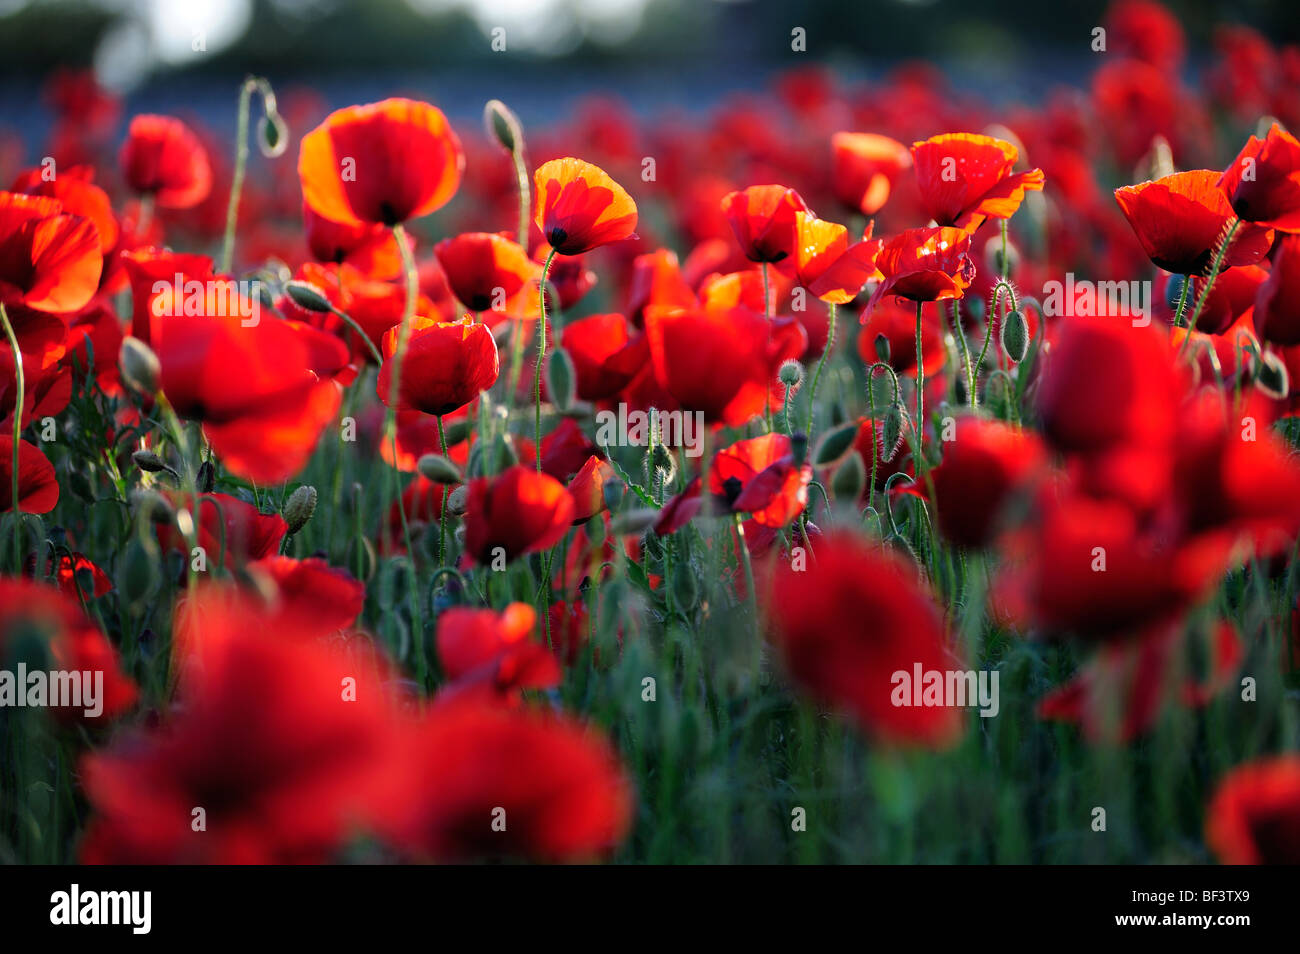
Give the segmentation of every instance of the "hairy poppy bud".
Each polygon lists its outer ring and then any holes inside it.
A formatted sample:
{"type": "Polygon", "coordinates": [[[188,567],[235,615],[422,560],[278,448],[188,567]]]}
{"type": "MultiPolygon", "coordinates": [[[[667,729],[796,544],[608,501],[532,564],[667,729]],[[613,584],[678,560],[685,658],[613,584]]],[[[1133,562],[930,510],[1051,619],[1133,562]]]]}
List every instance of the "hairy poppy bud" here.
{"type": "Polygon", "coordinates": [[[127,336],[123,338],[119,353],[119,365],[123,382],[140,394],[150,396],[158,392],[161,369],[157,356],[149,346],[139,339],[131,336],[127,336]]]}
{"type": "Polygon", "coordinates": [[[465,514],[467,503],[468,491],[467,487],[462,485],[450,491],[447,497],[447,502],[448,512],[454,515],[459,516],[465,514]]]}
{"type": "Polygon", "coordinates": [[[484,121],[487,132],[493,138],[507,151],[513,154],[522,148],[523,140],[521,125],[514,113],[499,100],[494,99],[487,102],[484,109],[484,121]]]}
{"type": "Polygon", "coordinates": [[[837,463],[844,457],[852,446],[857,435],[859,427],[857,422],[848,422],[826,432],[819,442],[814,454],[814,465],[820,468],[837,463]]]}
{"type": "Polygon", "coordinates": [[[156,473],[165,471],[174,473],[171,467],[160,457],[152,451],[145,449],[140,449],[133,452],[132,457],[135,464],[142,470],[149,473],[156,473]]]}
{"type": "Polygon", "coordinates": [[[895,403],[888,408],[881,425],[881,448],[883,460],[891,461],[901,447],[905,414],[901,405],[895,403]]]}
{"type": "Polygon", "coordinates": [[[282,514],[288,526],[288,534],[295,534],[301,530],[313,516],[317,503],[318,496],[317,491],[312,485],[302,485],[291,494],[283,507],[282,514]]]}
{"type": "Polygon", "coordinates": [[[831,480],[832,494],[836,500],[855,502],[861,497],[866,485],[866,468],[860,453],[852,451],[836,470],[831,480]]]}
{"type": "Polygon", "coordinates": [[[882,332],[877,334],[874,342],[875,352],[879,360],[885,363],[889,363],[891,356],[891,346],[888,336],[882,332]]]}
{"type": "Polygon", "coordinates": [[[463,482],[463,478],[457,467],[446,456],[430,453],[421,456],[416,464],[421,475],[432,482],[440,484],[455,484],[463,482]]]}
{"type": "Polygon", "coordinates": [[[1000,339],[1004,351],[1013,362],[1018,363],[1023,360],[1028,348],[1028,331],[1026,322],[1022,313],[1018,310],[1013,310],[1004,317],[1001,324],[1000,339]]]}
{"type": "Polygon", "coordinates": [[[300,307],[313,312],[332,312],[332,306],[323,292],[314,285],[308,282],[300,280],[292,280],[285,285],[285,291],[291,300],[300,307]]]}
{"type": "Polygon", "coordinates": [[[793,391],[797,391],[804,379],[804,368],[798,361],[791,359],[782,363],[779,370],[778,377],[781,383],[793,391]]]}
{"type": "Polygon", "coordinates": [[[268,103],[268,111],[259,126],[259,148],[263,155],[269,158],[276,158],[283,154],[287,149],[289,141],[289,131],[283,117],[268,103]]]}

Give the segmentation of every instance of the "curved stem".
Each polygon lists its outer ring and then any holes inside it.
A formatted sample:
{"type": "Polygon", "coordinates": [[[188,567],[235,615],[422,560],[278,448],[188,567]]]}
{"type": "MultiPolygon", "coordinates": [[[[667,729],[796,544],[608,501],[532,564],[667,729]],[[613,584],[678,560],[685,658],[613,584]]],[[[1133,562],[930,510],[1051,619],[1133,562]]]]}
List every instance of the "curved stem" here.
{"type": "Polygon", "coordinates": [[[534,371],[535,437],[536,470],[541,473],[541,375],[546,352],[546,333],[547,323],[546,300],[546,286],[551,266],[557,251],[552,247],[546,258],[539,285],[539,301],[540,305],[538,353],[534,371]]]}
{"type": "Polygon", "coordinates": [[[233,264],[233,253],[238,212],[249,152],[248,139],[248,129],[251,96],[255,91],[261,94],[265,112],[273,115],[275,111],[275,99],[269,83],[264,78],[247,76],[241,86],[238,106],[236,152],[235,162],[228,205],[219,270],[221,274],[228,274],[233,264]]]}
{"type": "Polygon", "coordinates": [[[11,489],[11,506],[14,516],[15,575],[21,576],[23,567],[22,540],[22,513],[20,504],[19,459],[22,415],[25,398],[25,378],[21,352],[12,326],[4,306],[0,303],[0,320],[13,355],[16,385],[12,432],[11,489]]]}
{"type": "Polygon", "coordinates": [[[837,310],[835,303],[829,303],[828,331],[826,344],[816,368],[810,389],[807,425],[805,433],[811,439],[816,397],[820,379],[826,361],[833,348],[835,339],[837,310]]]}
{"type": "Polygon", "coordinates": [[[1203,286],[1198,295],[1195,306],[1187,327],[1187,334],[1180,350],[1180,355],[1185,354],[1190,342],[1201,312],[1218,275],[1224,259],[1231,244],[1236,231],[1241,223],[1241,219],[1235,219],[1227,231],[1225,236],[1216,252],[1210,271],[1203,286]]]}
{"type": "Polygon", "coordinates": [[[976,386],[967,339],[960,318],[960,303],[959,299],[954,299],[952,306],[952,321],[966,373],[967,391],[967,402],[972,407],[977,406],[976,386]]]}

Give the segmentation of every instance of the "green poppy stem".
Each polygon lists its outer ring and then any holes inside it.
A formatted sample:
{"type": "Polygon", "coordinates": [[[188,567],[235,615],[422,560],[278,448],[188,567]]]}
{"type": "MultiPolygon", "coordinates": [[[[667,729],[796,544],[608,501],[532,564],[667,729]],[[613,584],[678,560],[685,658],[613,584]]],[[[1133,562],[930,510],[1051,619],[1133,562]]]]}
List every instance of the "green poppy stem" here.
{"type": "Polygon", "coordinates": [[[13,442],[11,466],[11,506],[14,516],[14,529],[13,533],[14,547],[15,575],[21,575],[23,559],[22,548],[22,513],[20,503],[19,454],[21,435],[21,424],[25,394],[25,378],[21,352],[12,326],[4,306],[0,303],[0,323],[3,327],[14,358],[16,386],[12,433],[13,442]]]}
{"type": "Polygon", "coordinates": [[[538,354],[534,370],[534,379],[533,384],[535,412],[535,454],[537,471],[541,473],[541,376],[546,353],[547,312],[546,307],[546,286],[550,269],[557,250],[552,248],[546,258],[539,285],[539,301],[540,309],[538,343],[538,354]]]}

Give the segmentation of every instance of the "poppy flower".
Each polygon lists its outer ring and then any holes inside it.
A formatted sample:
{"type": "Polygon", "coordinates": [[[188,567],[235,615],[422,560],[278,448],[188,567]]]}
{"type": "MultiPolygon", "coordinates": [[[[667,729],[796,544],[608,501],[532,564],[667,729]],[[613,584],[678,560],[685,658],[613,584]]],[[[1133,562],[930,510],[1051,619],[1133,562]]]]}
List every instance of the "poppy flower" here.
{"type": "Polygon", "coordinates": [[[818,219],[809,213],[796,212],[796,250],[793,256],[785,260],[784,267],[814,296],[829,303],[840,305],[850,302],[859,294],[867,281],[881,276],[874,263],[883,243],[868,237],[852,245],[848,244],[848,232],[844,226],[818,219]]]}
{"type": "Polygon", "coordinates": [[[653,252],[637,256],[633,261],[627,300],[627,318],[638,327],[643,326],[643,310],[650,305],[662,307],[689,307],[697,303],[697,298],[685,276],[676,254],[669,249],[659,249],[653,252]]]}
{"type": "Polygon", "coordinates": [[[1104,21],[1104,25],[1112,50],[1117,53],[1135,58],[1167,72],[1177,71],[1185,56],[1185,38],[1179,21],[1165,6],[1153,0],[1118,0],[1108,8],[1104,21]]]}
{"type": "MultiPolygon", "coordinates": [[[[46,561],[45,575],[54,579],[62,593],[73,600],[97,598],[113,590],[113,582],[104,571],[81,552],[60,553],[57,560],[52,557],[46,561]]],[[[28,576],[35,577],[36,559],[33,553],[27,558],[26,568],[28,576]]]]}
{"type": "Polygon", "coordinates": [[[365,586],[344,569],[332,567],[324,560],[318,558],[296,559],[276,554],[251,562],[247,566],[249,573],[260,574],[269,584],[276,608],[281,612],[301,617],[315,617],[322,632],[332,632],[352,627],[364,607],[365,586]]]}
{"type": "Polygon", "coordinates": [[[793,460],[790,437],[776,432],[739,441],[717,453],[709,474],[710,492],[724,502],[728,510],[735,513],[749,513],[760,526],[785,527],[806,508],[812,469],[806,464],[799,466],[793,460]]]}
{"type": "Polygon", "coordinates": [[[401,274],[402,264],[400,250],[390,229],[380,224],[349,224],[334,222],[320,215],[304,202],[302,210],[305,238],[311,255],[316,261],[340,265],[347,263],[369,278],[381,281],[394,279],[401,274]]]}
{"type": "Polygon", "coordinates": [[[919,706],[895,704],[899,687],[894,674],[901,672],[911,677],[918,665],[923,672],[964,668],[951,649],[941,613],[930,594],[918,584],[916,567],[864,539],[844,534],[823,536],[806,568],[797,572],[784,563],[776,573],[768,609],[773,623],[773,639],[794,681],[818,699],[848,712],[862,728],[882,741],[942,747],[954,742],[962,730],[962,711],[952,706],[919,706]]]}
{"type": "Polygon", "coordinates": [[[1009,501],[1046,467],[1046,453],[1035,435],[1011,427],[998,421],[962,416],[957,420],[951,440],[942,441],[943,459],[939,466],[929,472],[935,495],[939,532],[950,542],[959,547],[978,548],[987,545],[998,527],[1002,513],[1009,501]]]}
{"type": "Polygon", "coordinates": [[[803,353],[807,335],[796,321],[770,320],[742,306],[727,308],[695,308],[663,312],[652,308],[645,318],[655,379],[685,410],[702,412],[706,422],[738,427],[766,408],[780,363],[803,353]]]}
{"type": "MultiPolygon", "coordinates": [[[[276,555],[288,529],[287,522],[278,514],[262,514],[252,505],[236,497],[219,493],[206,493],[196,497],[196,506],[199,513],[197,543],[213,562],[231,568],[276,555]]],[[[189,558],[189,548],[185,539],[173,525],[158,527],[159,544],[166,550],[177,550],[189,558]]],[[[169,494],[169,501],[176,507],[190,507],[188,494],[169,494]]]]}
{"type": "MultiPolygon", "coordinates": [[[[1225,194],[1217,185],[1218,174],[1206,169],[1171,174],[1156,180],[1116,189],[1116,200],[1147,255],[1158,267],[1181,275],[1206,275],[1211,268],[1215,252],[1235,214],[1225,194]]],[[[1273,241],[1272,231],[1251,225],[1238,227],[1223,260],[1224,267],[1253,264],[1266,255],[1273,241]]]]}
{"type": "Polygon", "coordinates": [[[1206,842],[1224,864],[1300,864],[1300,756],[1288,754],[1245,764],[1235,769],[1221,780],[1206,809],[1206,842]]]}
{"type": "Polygon", "coordinates": [[[84,789],[94,814],[80,846],[84,863],[318,863],[333,859],[357,825],[391,812],[392,776],[398,763],[396,710],[369,660],[270,628],[285,625],[284,618],[234,608],[207,621],[201,666],[183,666],[179,694],[184,703],[159,727],[87,756],[80,765],[84,789]],[[204,828],[193,826],[194,808],[204,809],[204,828]]]}
{"type": "Polygon", "coordinates": [[[593,455],[588,458],[586,462],[570,482],[568,489],[575,505],[573,520],[575,524],[582,523],[607,510],[604,494],[605,483],[618,479],[612,466],[607,460],[593,455]]]}
{"type": "Polygon", "coordinates": [[[620,314],[595,314],[567,323],[561,331],[560,345],[573,361],[577,395],[581,400],[596,401],[611,398],[624,388],[649,357],[648,344],[643,335],[632,337],[628,321],[620,314]]]}
{"type": "Polygon", "coordinates": [[[1264,140],[1252,136],[1218,181],[1218,187],[1225,192],[1232,209],[1240,219],[1288,233],[1300,233],[1300,141],[1274,122],[1264,140]]]}
{"type": "Polygon", "coordinates": [[[833,190],[838,201],[849,210],[869,216],[875,215],[890,197],[895,184],[912,164],[912,155],[905,145],[885,136],[867,133],[837,132],[831,138],[832,165],[831,176],[833,190]]]}
{"type": "Polygon", "coordinates": [[[779,263],[794,254],[797,242],[795,213],[809,211],[805,202],[795,190],[779,185],[761,185],[730,193],[723,198],[721,207],[731,226],[742,251],[750,261],[765,263],[779,263]]]}
{"type": "Polygon", "coordinates": [[[301,138],[298,168],[305,203],[323,218],[349,226],[376,224],[390,227],[432,213],[447,203],[457,190],[464,166],[464,153],[459,140],[441,111],[430,104],[401,98],[392,98],[373,104],[354,106],[335,111],[322,123],[301,138]]]}
{"type": "MultiPolygon", "coordinates": [[[[1255,305],[1260,288],[1269,277],[1269,271],[1258,264],[1222,269],[1206,295],[1195,331],[1210,335],[1222,335],[1245,316],[1248,322],[1252,319],[1251,310],[1255,305]]],[[[1180,287],[1174,284],[1180,280],[1180,276],[1168,275],[1163,282],[1157,281],[1153,305],[1154,315],[1171,326],[1172,334],[1181,334],[1185,329],[1172,327],[1180,287]]],[[[1199,298],[1203,285],[1194,282],[1194,287],[1188,289],[1188,302],[1194,302],[1193,293],[1199,298]]]]}
{"type": "MultiPolygon", "coordinates": [[[[494,384],[499,374],[499,357],[495,340],[486,325],[464,318],[450,323],[415,316],[412,320],[408,348],[403,364],[396,407],[400,409],[415,409],[428,414],[445,415],[465,406],[494,384]]],[[[377,393],[386,405],[391,401],[391,362],[398,343],[399,329],[395,327],[384,334],[382,350],[385,360],[377,378],[377,393]]]]}
{"type": "Polygon", "coordinates": [[[526,603],[513,603],[500,613],[490,609],[455,607],[444,610],[438,618],[436,644],[439,663],[454,692],[458,687],[484,686],[496,694],[512,696],[522,689],[552,688],[560,684],[562,673],[556,656],[533,637],[536,624],[536,611],[526,603]]]}
{"type": "Polygon", "coordinates": [[[919,189],[922,209],[940,226],[954,226],[972,232],[988,218],[1009,219],[1020,206],[1027,191],[1041,191],[1046,180],[1040,168],[1013,175],[1012,170],[1019,158],[1018,149],[1010,143],[989,136],[951,132],[914,143],[911,149],[919,189]]]}
{"type": "MultiPolygon", "coordinates": [[[[23,440],[19,442],[18,464],[19,472],[18,490],[20,510],[25,513],[47,513],[53,510],[59,499],[59,487],[53,466],[38,447],[23,440]]],[[[0,434],[0,513],[14,510],[13,491],[13,454],[14,442],[11,434],[0,434]]]]}
{"type": "Polygon", "coordinates": [[[122,715],[133,707],[138,697],[138,687],[122,670],[117,652],[109,640],[85,614],[75,599],[51,587],[28,580],[0,579],[0,658],[8,658],[11,652],[22,650],[12,642],[20,634],[33,631],[45,635],[52,667],[61,671],[89,673],[101,680],[96,706],[51,706],[51,713],[61,721],[101,726],[122,715]],[[100,710],[87,716],[87,708],[100,710]]]}
{"type": "Polygon", "coordinates": [[[181,120],[170,117],[146,114],[134,117],[119,155],[119,166],[127,186],[135,193],[151,197],[160,208],[187,209],[198,205],[207,198],[212,188],[213,176],[207,152],[199,138],[181,120]]]}
{"type": "Polygon", "coordinates": [[[434,250],[456,297],[465,307],[474,312],[503,309],[506,301],[521,291],[531,279],[539,278],[540,270],[520,245],[501,234],[479,232],[462,234],[438,243],[434,250]]]}
{"type": "Polygon", "coordinates": [[[1254,305],[1254,326],[1260,337],[1266,341],[1285,346],[1300,345],[1300,236],[1286,235],[1278,243],[1271,270],[1266,280],[1259,286],[1254,305]]]}
{"type": "Polygon", "coordinates": [[[937,301],[961,298],[974,279],[975,267],[969,256],[970,234],[958,228],[938,227],[906,230],[886,242],[877,255],[875,264],[883,278],[871,296],[866,311],[871,312],[877,303],[888,294],[918,302],[937,301]]]}
{"type": "Polygon", "coordinates": [[[638,218],[636,205],[624,189],[599,167],[572,157],[550,160],[535,171],[535,223],[546,241],[554,251],[562,255],[575,256],[594,248],[633,237],[638,218]]]}
{"type": "Polygon", "coordinates": [[[0,191],[0,305],[23,305],[36,310],[57,313],[73,312],[85,307],[97,291],[103,265],[103,258],[98,234],[91,220],[67,212],[58,200],[47,197],[0,191]]]}
{"type": "Polygon", "coordinates": [[[479,478],[470,482],[464,519],[466,552],[479,564],[491,564],[500,552],[507,561],[525,553],[548,549],[562,539],[573,520],[574,501],[563,485],[552,476],[521,466],[513,466],[494,478],[479,478]]]}
{"type": "Polygon", "coordinates": [[[107,258],[118,243],[119,227],[108,194],[92,182],[94,171],[90,166],[75,166],[61,171],[52,179],[47,178],[45,167],[31,169],[19,175],[12,187],[12,192],[46,196],[59,200],[64,212],[90,220],[94,225],[99,238],[101,251],[107,258]]]}
{"type": "Polygon", "coordinates": [[[215,277],[213,261],[207,256],[174,252],[150,246],[123,252],[120,256],[131,286],[132,308],[131,335],[154,347],[154,329],[168,309],[174,309],[175,303],[161,296],[172,294],[178,280],[182,287],[192,281],[205,284],[215,277]]]}

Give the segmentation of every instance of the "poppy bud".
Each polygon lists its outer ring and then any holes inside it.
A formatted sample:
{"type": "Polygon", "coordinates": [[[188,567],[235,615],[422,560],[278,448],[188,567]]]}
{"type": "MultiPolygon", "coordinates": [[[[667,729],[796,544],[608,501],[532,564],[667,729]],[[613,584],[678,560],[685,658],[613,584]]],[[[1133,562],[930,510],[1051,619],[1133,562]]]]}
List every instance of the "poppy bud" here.
{"type": "Polygon", "coordinates": [[[651,454],[651,465],[653,470],[663,473],[665,483],[671,481],[675,473],[675,461],[671,452],[663,443],[657,443],[651,454]]]}
{"type": "Polygon", "coordinates": [[[166,472],[175,473],[164,460],[152,451],[145,449],[139,449],[132,453],[132,459],[141,470],[150,473],[166,472]]]}
{"type": "Polygon", "coordinates": [[[879,360],[885,363],[889,363],[891,356],[891,348],[889,339],[887,335],[882,332],[877,334],[874,344],[875,346],[875,352],[879,360]]]}
{"type": "Polygon", "coordinates": [[[651,508],[635,508],[615,515],[610,522],[610,532],[616,535],[640,535],[653,526],[659,517],[659,511],[651,508]]]}
{"type": "Polygon", "coordinates": [[[455,484],[463,482],[463,478],[457,467],[446,456],[428,453],[421,456],[417,463],[417,468],[423,477],[435,483],[442,484],[455,484]]]}
{"type": "Polygon", "coordinates": [[[883,459],[887,461],[892,460],[899,450],[902,443],[904,416],[903,408],[898,404],[892,404],[887,410],[881,426],[881,447],[883,459]]]}
{"type": "Polygon", "coordinates": [[[852,446],[857,435],[859,427],[857,422],[849,422],[834,428],[825,433],[817,446],[814,456],[814,463],[818,468],[832,465],[840,461],[852,446]]]}
{"type": "Polygon", "coordinates": [[[1289,393],[1289,375],[1286,365],[1280,356],[1272,351],[1267,351],[1262,356],[1262,361],[1257,378],[1257,383],[1261,391],[1275,400],[1285,399],[1289,393]]]}
{"type": "Polygon", "coordinates": [[[447,497],[447,502],[448,512],[454,515],[459,516],[465,513],[467,501],[468,491],[467,487],[462,485],[450,491],[447,497]]]}
{"type": "Polygon", "coordinates": [[[205,460],[200,466],[197,477],[197,486],[200,493],[212,493],[215,489],[215,483],[216,473],[215,466],[211,460],[205,460]]]}
{"type": "Polygon", "coordinates": [[[267,112],[259,126],[259,148],[263,155],[269,158],[277,158],[286,151],[289,141],[289,131],[283,118],[274,108],[272,104],[268,104],[267,112]]]}
{"type": "Polygon", "coordinates": [[[1024,359],[1028,346],[1028,331],[1026,322],[1022,313],[1018,310],[1013,310],[1003,318],[1000,331],[1000,340],[1004,351],[1013,362],[1018,363],[1024,359]]]}
{"type": "Polygon", "coordinates": [[[317,504],[318,495],[316,489],[309,485],[302,485],[293,492],[286,502],[282,510],[282,514],[288,526],[288,533],[292,535],[297,533],[306,525],[313,515],[317,504]]]}
{"type": "Polygon", "coordinates": [[[576,376],[573,361],[565,349],[561,348],[551,353],[546,363],[546,381],[547,391],[553,403],[562,411],[570,408],[576,397],[576,376]]]}
{"type": "Polygon", "coordinates": [[[119,353],[119,365],[123,382],[142,395],[149,396],[157,393],[161,371],[158,357],[149,346],[139,339],[131,336],[127,336],[123,338],[119,353]]]}
{"type": "Polygon", "coordinates": [[[782,363],[779,370],[778,377],[781,383],[793,391],[797,391],[804,379],[804,368],[798,361],[791,359],[782,363]]]}
{"type": "MultiPolygon", "coordinates": [[[[463,417],[447,423],[444,431],[448,447],[460,443],[468,438],[471,423],[468,417],[463,417]]],[[[447,450],[447,447],[443,447],[444,454],[447,450]]]]}
{"type": "Polygon", "coordinates": [[[296,305],[312,312],[332,312],[332,306],[323,292],[311,283],[299,280],[292,280],[285,285],[285,292],[296,305]]]}
{"type": "Polygon", "coordinates": [[[487,102],[484,109],[484,121],[487,132],[507,151],[513,154],[522,148],[523,138],[520,123],[512,111],[499,100],[494,99],[487,102]]]}
{"type": "Polygon", "coordinates": [[[862,495],[866,485],[866,469],[861,455],[855,449],[836,470],[831,480],[831,490],[835,499],[852,503],[858,500],[862,495]]]}

